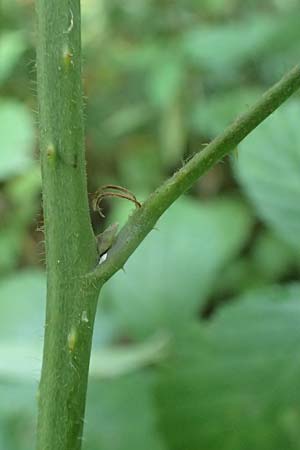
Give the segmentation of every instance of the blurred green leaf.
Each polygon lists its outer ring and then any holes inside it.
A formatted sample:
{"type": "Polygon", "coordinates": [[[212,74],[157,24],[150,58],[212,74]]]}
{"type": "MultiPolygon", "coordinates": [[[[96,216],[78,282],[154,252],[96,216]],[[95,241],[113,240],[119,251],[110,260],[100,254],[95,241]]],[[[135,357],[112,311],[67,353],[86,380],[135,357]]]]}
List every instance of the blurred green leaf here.
{"type": "Polygon", "coordinates": [[[127,345],[111,346],[100,350],[94,349],[92,353],[90,372],[90,376],[94,378],[111,378],[121,376],[128,373],[136,371],[136,370],[159,362],[160,361],[165,359],[169,349],[170,336],[167,333],[158,335],[151,336],[151,338],[140,343],[127,345]]]}
{"type": "Polygon", "coordinates": [[[35,270],[22,271],[0,280],[0,371],[0,448],[4,450],[31,450],[34,438],[36,423],[36,397],[41,357],[45,298],[45,276],[43,272],[35,270]]]}
{"type": "Polygon", "coordinates": [[[45,303],[46,296],[45,291],[46,287],[44,271],[32,270],[28,270],[20,271],[5,278],[0,279],[0,296],[1,300],[0,307],[0,338],[3,340],[23,341],[29,338],[41,343],[43,335],[43,327],[45,303]]]}
{"type": "Polygon", "coordinates": [[[233,90],[222,92],[216,95],[212,95],[195,104],[190,113],[191,129],[207,137],[214,138],[219,133],[223,131],[225,127],[231,123],[236,117],[244,111],[258,99],[261,92],[259,88],[249,87],[238,87],[233,90]]]}
{"type": "Polygon", "coordinates": [[[275,281],[288,274],[293,269],[296,267],[298,259],[290,246],[276,235],[268,230],[264,230],[255,241],[251,251],[251,259],[256,269],[262,277],[269,281],[275,281]]]}
{"type": "Polygon", "coordinates": [[[183,157],[186,141],[186,134],[184,121],[182,108],[179,100],[174,99],[174,101],[168,105],[162,113],[160,128],[160,140],[162,161],[166,167],[175,166],[183,157]]]}
{"type": "Polygon", "coordinates": [[[200,306],[211,290],[222,267],[235,256],[248,238],[252,223],[252,219],[247,208],[238,200],[224,198],[204,205],[186,198],[178,201],[165,213],[155,228],[136,251],[125,266],[125,272],[120,271],[104,288],[102,295],[110,305],[114,305],[114,312],[126,332],[144,336],[158,329],[166,327],[176,327],[195,316],[200,306]]]}
{"type": "Polygon", "coordinates": [[[27,169],[33,165],[33,156],[35,137],[35,131],[32,116],[26,107],[20,103],[14,101],[0,100],[0,145],[1,149],[0,158],[0,180],[2,181],[14,175],[24,173],[27,169]]]}
{"type": "Polygon", "coordinates": [[[251,246],[246,254],[236,260],[224,269],[215,286],[215,290],[214,295],[217,301],[224,301],[224,298],[246,292],[254,288],[270,285],[270,283],[288,279],[299,279],[299,255],[293,251],[290,245],[280,238],[269,229],[263,229],[259,232],[256,232],[251,246]]]}
{"type": "Polygon", "coordinates": [[[165,107],[177,97],[181,87],[183,79],[183,66],[181,61],[176,52],[177,48],[170,48],[161,51],[156,60],[153,61],[152,69],[149,74],[148,85],[147,92],[150,100],[154,106],[165,107]]]}
{"type": "Polygon", "coordinates": [[[216,284],[215,287],[213,299],[211,304],[216,305],[220,302],[228,301],[229,297],[243,293],[257,287],[265,286],[269,282],[253,263],[253,261],[246,255],[233,261],[231,265],[226,266],[220,275],[216,284]]]}
{"type": "Polygon", "coordinates": [[[0,228],[0,246],[1,250],[0,255],[0,274],[5,273],[13,269],[17,264],[18,259],[20,255],[20,251],[21,249],[23,236],[20,232],[19,227],[11,226],[7,225],[7,226],[0,228]]]}
{"type": "Polygon", "coordinates": [[[171,450],[193,449],[222,450],[242,449],[247,450],[257,449],[270,450],[300,450],[300,415],[299,411],[300,391],[299,387],[300,367],[299,349],[300,345],[300,284],[294,285],[263,290],[239,299],[236,303],[226,307],[210,322],[204,327],[195,324],[184,327],[178,327],[173,347],[173,354],[162,369],[156,395],[160,416],[159,426],[171,450]]]}
{"type": "Polygon", "coordinates": [[[6,191],[7,191],[11,200],[20,207],[22,207],[22,205],[26,205],[26,208],[29,208],[31,217],[32,217],[33,213],[30,207],[30,201],[35,195],[41,191],[41,173],[40,166],[37,164],[34,166],[20,177],[15,178],[8,183],[6,187],[6,191]]]}
{"type": "Polygon", "coordinates": [[[300,201],[300,139],[298,119],[300,114],[300,107],[296,102],[291,102],[277,111],[254,131],[239,147],[240,151],[236,164],[236,169],[238,178],[246,192],[255,206],[259,215],[264,220],[288,243],[300,251],[300,201]]]}
{"type": "MultiPolygon", "coordinates": [[[[225,17],[224,16],[233,14],[238,2],[238,0],[202,0],[201,5],[201,12],[204,11],[206,15],[207,13],[209,18],[212,15],[220,15],[221,18],[225,17]]],[[[190,0],[190,2],[194,7],[197,13],[199,6],[198,0],[190,0]]]]}
{"type": "Polygon", "coordinates": [[[0,68],[0,85],[6,80],[11,73],[14,67],[17,63],[20,57],[26,48],[26,43],[23,35],[19,32],[7,32],[0,35],[0,59],[1,63],[0,68]]]}
{"type": "Polygon", "coordinates": [[[118,159],[118,166],[122,183],[134,192],[138,192],[145,191],[149,193],[162,182],[161,175],[161,157],[157,147],[154,147],[150,140],[143,140],[140,142],[130,141],[129,144],[130,149],[121,153],[118,159]]]}
{"type": "Polygon", "coordinates": [[[92,0],[88,1],[84,1],[82,5],[82,40],[83,50],[85,50],[85,47],[91,47],[96,42],[102,43],[102,40],[105,36],[107,21],[107,17],[105,5],[105,0],[92,0]]]}
{"type": "Polygon", "coordinates": [[[265,41],[270,35],[274,28],[273,18],[265,16],[256,16],[255,19],[251,18],[244,22],[230,23],[212,26],[205,25],[192,29],[183,34],[182,44],[182,49],[188,61],[201,68],[212,72],[215,79],[222,79],[223,82],[235,76],[242,65],[248,62],[258,54],[264,46],[265,41]]]}
{"type": "Polygon", "coordinates": [[[120,110],[104,121],[102,125],[106,132],[110,133],[113,137],[118,137],[131,132],[138,128],[142,126],[148,121],[151,116],[151,111],[144,105],[132,105],[120,110]]]}
{"type": "Polygon", "coordinates": [[[36,419],[36,401],[37,383],[15,383],[7,381],[0,383],[0,394],[1,398],[0,411],[0,450],[32,450],[35,437],[36,419]]]}
{"type": "MultiPolygon", "coordinates": [[[[266,40],[263,50],[259,56],[260,71],[267,82],[272,83],[281,77],[284,71],[296,64],[298,60],[299,50],[299,29],[300,11],[297,3],[292,0],[286,12],[277,17],[274,23],[274,28],[266,40]]],[[[289,3],[285,1],[286,6],[289,3]]]]}
{"type": "Polygon", "coordinates": [[[155,411],[152,398],[153,378],[150,374],[141,372],[129,376],[121,377],[115,380],[103,382],[93,382],[89,383],[87,413],[87,422],[85,426],[85,442],[84,449],[89,450],[98,450],[102,448],[106,450],[125,450],[142,448],[144,450],[163,450],[165,447],[156,429],[155,411]]]}
{"type": "Polygon", "coordinates": [[[40,207],[36,200],[40,200],[41,188],[41,173],[39,165],[35,165],[25,173],[18,177],[11,180],[7,183],[6,190],[10,200],[15,208],[10,218],[11,220],[11,227],[18,229],[20,234],[24,233],[27,226],[32,223],[32,220],[40,207]]]}
{"type": "Polygon", "coordinates": [[[24,241],[27,237],[28,227],[32,223],[32,219],[37,212],[40,206],[37,202],[38,195],[41,188],[41,179],[40,168],[36,165],[20,176],[10,179],[5,186],[5,192],[7,196],[7,200],[9,205],[6,212],[5,217],[0,226],[0,246],[1,250],[0,257],[0,274],[5,273],[15,268],[18,263],[24,247],[24,241]]]}

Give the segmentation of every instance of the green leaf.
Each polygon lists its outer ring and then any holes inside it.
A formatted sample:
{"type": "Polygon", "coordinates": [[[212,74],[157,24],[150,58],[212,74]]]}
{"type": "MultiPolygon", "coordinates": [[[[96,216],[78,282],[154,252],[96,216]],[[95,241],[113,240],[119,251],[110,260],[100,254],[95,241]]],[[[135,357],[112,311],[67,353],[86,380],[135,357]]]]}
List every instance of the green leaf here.
{"type": "Polygon", "coordinates": [[[37,387],[36,383],[15,383],[7,381],[0,383],[0,394],[1,398],[0,411],[0,448],[4,450],[32,450],[32,446],[35,439],[36,419],[36,393],[37,387]]]}
{"type": "Polygon", "coordinates": [[[213,321],[200,328],[198,324],[188,326],[178,331],[174,339],[173,352],[165,366],[161,371],[156,393],[160,417],[159,423],[169,447],[173,450],[191,449],[224,450],[240,449],[249,450],[256,448],[265,450],[300,449],[300,416],[299,412],[300,390],[300,359],[299,355],[300,341],[300,284],[283,287],[273,288],[254,293],[225,308],[213,321]]]}
{"type": "Polygon", "coordinates": [[[0,448],[7,450],[31,450],[34,439],[36,424],[36,396],[42,350],[42,344],[45,298],[45,276],[43,272],[35,270],[22,271],[0,280],[0,337],[1,341],[0,348],[0,394],[1,398],[0,407],[0,448]]]}
{"type": "Polygon", "coordinates": [[[168,48],[163,50],[158,54],[157,59],[154,63],[154,66],[150,72],[150,77],[148,81],[148,87],[147,91],[150,101],[154,106],[164,108],[171,103],[172,103],[179,93],[183,80],[183,68],[181,60],[178,57],[176,53],[176,49],[168,48]]]}
{"type": "Polygon", "coordinates": [[[151,112],[146,106],[142,105],[130,105],[130,106],[120,109],[107,119],[103,122],[102,127],[109,133],[115,137],[119,137],[131,133],[142,126],[145,125],[151,116],[151,112]]]}
{"type": "Polygon", "coordinates": [[[132,143],[132,148],[136,147],[134,151],[126,151],[118,153],[118,161],[117,161],[119,173],[122,180],[122,184],[130,189],[134,192],[146,191],[150,193],[155,187],[161,183],[161,156],[157,151],[156,144],[154,145],[151,141],[143,140],[140,147],[137,149],[135,140],[132,143]]]}
{"type": "Polygon", "coordinates": [[[23,234],[20,230],[19,226],[15,226],[15,224],[11,224],[0,229],[0,246],[1,250],[0,257],[0,274],[6,273],[12,270],[17,264],[21,252],[22,246],[23,234]]]}
{"type": "Polygon", "coordinates": [[[269,281],[275,281],[286,275],[297,266],[297,259],[295,254],[287,243],[269,230],[263,230],[258,236],[251,249],[251,259],[259,274],[269,281]]]}
{"type": "Polygon", "coordinates": [[[0,338],[3,340],[23,341],[27,339],[32,339],[40,343],[43,335],[43,327],[45,303],[45,291],[46,285],[44,272],[37,270],[26,270],[0,280],[0,296],[1,300],[0,309],[0,338]]]}
{"type": "Polygon", "coordinates": [[[153,382],[153,378],[151,374],[147,374],[142,372],[110,381],[102,382],[91,382],[89,385],[87,409],[87,422],[85,426],[85,437],[86,447],[90,450],[98,450],[102,448],[106,450],[123,450],[143,448],[143,450],[162,450],[165,448],[157,432],[155,424],[155,411],[152,398],[151,398],[153,382]]]}
{"type": "Polygon", "coordinates": [[[300,108],[297,103],[291,102],[277,111],[263,123],[241,144],[236,166],[237,176],[245,191],[255,206],[260,217],[268,224],[287,242],[300,251],[300,201],[300,137],[298,120],[300,113],[300,108]]]}
{"type": "Polygon", "coordinates": [[[109,307],[114,309],[114,313],[126,332],[141,336],[145,336],[160,328],[176,327],[195,316],[201,304],[211,291],[221,269],[227,263],[235,256],[248,238],[252,222],[248,209],[239,201],[231,198],[224,198],[204,205],[186,198],[178,201],[168,210],[127,263],[124,272],[120,271],[104,288],[101,298],[106,299],[109,307]]]}
{"type": "Polygon", "coordinates": [[[37,212],[39,205],[36,200],[41,187],[40,167],[36,165],[26,172],[21,176],[12,179],[7,182],[5,186],[5,192],[7,196],[7,202],[8,208],[4,210],[4,219],[0,227],[0,246],[1,250],[0,257],[0,274],[10,271],[15,268],[24,249],[24,242],[27,238],[28,226],[32,223],[32,219],[37,212]]]}
{"type": "Polygon", "coordinates": [[[287,13],[278,15],[276,20],[274,23],[274,29],[265,42],[264,50],[261,54],[259,63],[261,72],[265,81],[270,84],[281,78],[284,68],[293,66],[298,59],[299,51],[299,22],[300,16],[299,9],[295,3],[293,8],[292,2],[287,9],[287,13]]]}
{"type": "Polygon", "coordinates": [[[161,114],[160,127],[160,136],[161,157],[165,167],[174,167],[178,161],[182,160],[186,142],[186,135],[183,117],[182,105],[181,105],[179,100],[175,100],[169,104],[161,114]]]}
{"type": "Polygon", "coordinates": [[[249,19],[244,22],[238,22],[212,26],[203,25],[194,29],[190,29],[183,34],[182,45],[182,49],[189,61],[205,70],[212,72],[214,79],[219,79],[223,82],[227,80],[232,81],[232,77],[237,75],[237,71],[247,62],[258,55],[274,28],[274,22],[273,18],[262,16],[256,16],[255,19],[249,19]]]}
{"type": "Polygon", "coordinates": [[[4,82],[8,77],[22,54],[26,48],[26,45],[23,34],[19,32],[5,32],[0,37],[0,59],[1,63],[0,68],[0,84],[4,82]]]}
{"type": "Polygon", "coordinates": [[[240,114],[258,99],[262,91],[258,88],[242,88],[238,87],[233,90],[219,93],[216,95],[211,95],[202,102],[193,105],[190,115],[191,127],[193,131],[196,131],[205,136],[212,138],[223,131],[225,127],[229,125],[234,120],[238,114],[240,114]]]}
{"type": "Polygon", "coordinates": [[[97,350],[94,344],[94,349],[92,353],[90,372],[91,377],[100,379],[102,378],[107,379],[134,372],[138,369],[158,362],[164,359],[168,353],[169,349],[170,336],[167,333],[153,336],[149,339],[139,343],[128,345],[111,346],[97,350]]]}
{"type": "Polygon", "coordinates": [[[0,100],[0,146],[1,150],[0,155],[0,182],[9,177],[23,173],[32,166],[34,161],[33,156],[35,137],[35,133],[33,119],[27,108],[20,103],[9,101],[0,100]]]}

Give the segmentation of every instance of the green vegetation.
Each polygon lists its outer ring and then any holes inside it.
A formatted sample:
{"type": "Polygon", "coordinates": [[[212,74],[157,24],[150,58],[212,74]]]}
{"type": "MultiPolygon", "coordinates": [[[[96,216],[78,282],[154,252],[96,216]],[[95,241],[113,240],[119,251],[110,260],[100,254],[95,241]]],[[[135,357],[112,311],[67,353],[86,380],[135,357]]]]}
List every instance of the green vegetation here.
{"type": "MultiPolygon", "coordinates": [[[[190,191],[167,211],[121,270],[104,286],[96,318],[83,445],[84,450],[173,449],[300,449],[299,440],[299,297],[299,246],[300,210],[298,99],[294,97],[256,129],[238,148],[237,157],[226,158],[197,182],[190,191]]],[[[277,0],[248,2],[226,0],[200,2],[108,1],[82,1],[83,47],[88,193],[109,182],[128,187],[141,202],[164,180],[227,126],[236,115],[246,109],[297,60],[299,52],[298,35],[299,13],[296,3],[277,0]]],[[[45,304],[43,229],[40,201],[41,182],[36,154],[35,121],[36,100],[28,86],[35,79],[34,60],[34,8],[32,2],[4,1],[0,14],[0,132],[0,206],[1,210],[0,303],[0,388],[2,396],[0,411],[0,450],[32,449],[36,419],[35,401],[40,368],[45,304]]],[[[53,202],[58,197],[68,225],[81,220],[80,229],[86,230],[73,247],[60,235],[52,257],[70,252],[62,259],[77,258],[76,270],[86,274],[95,258],[95,246],[87,218],[86,194],[76,183],[71,157],[66,182],[75,196],[68,201],[60,179],[47,178],[54,196],[46,210],[46,228],[51,229],[54,219],[62,226],[63,216],[53,218],[53,202]]],[[[82,153],[81,105],[57,118],[53,107],[41,123],[51,123],[52,137],[66,139],[66,161],[75,149],[82,153]],[[66,135],[75,113],[78,126],[71,145],[66,135]]],[[[123,225],[131,213],[131,224],[141,211],[119,199],[104,203],[105,220],[92,213],[93,226],[96,234],[116,221],[123,225]]],[[[75,306],[52,336],[54,347],[66,342],[77,305],[82,307],[79,284],[72,285],[75,306]]],[[[71,93],[78,80],[51,73],[50,49],[43,66],[51,83],[62,82],[71,93]]],[[[67,380],[70,371],[69,360],[58,360],[58,371],[65,370],[65,390],[73,387],[76,374],[67,380]]],[[[44,428],[40,436],[40,448],[54,448],[44,428]]],[[[66,433],[78,405],[76,399],[68,423],[60,422],[60,430],[66,433]]],[[[78,397],[84,396],[85,378],[78,385],[78,397]]],[[[95,289],[91,288],[89,308],[95,307],[95,289]]],[[[42,150],[48,145],[47,129],[41,141],[42,150]]],[[[79,158],[79,179],[83,180],[83,160],[79,158]]],[[[58,278],[55,287],[60,290],[65,278],[58,278]]],[[[53,407],[52,418],[55,411],[68,420],[67,414],[53,407]]],[[[63,97],[53,98],[51,102],[63,105],[63,97]]],[[[69,26],[69,10],[62,20],[69,26]]],[[[45,391],[55,388],[45,380],[45,391]]],[[[88,353],[81,359],[87,369],[88,353]]],[[[204,155],[214,146],[205,146],[204,155]]]]}
{"type": "Polygon", "coordinates": [[[87,282],[84,276],[97,264],[97,255],[96,244],[89,218],[85,165],[83,129],[83,106],[81,82],[81,26],[79,1],[55,0],[51,1],[39,0],[37,4],[37,75],[39,114],[39,146],[41,159],[44,225],[46,245],[47,300],[43,360],[43,364],[38,394],[39,403],[37,433],[37,450],[76,450],[81,448],[81,444],[89,363],[95,313],[99,292],[98,285],[87,282]]]}

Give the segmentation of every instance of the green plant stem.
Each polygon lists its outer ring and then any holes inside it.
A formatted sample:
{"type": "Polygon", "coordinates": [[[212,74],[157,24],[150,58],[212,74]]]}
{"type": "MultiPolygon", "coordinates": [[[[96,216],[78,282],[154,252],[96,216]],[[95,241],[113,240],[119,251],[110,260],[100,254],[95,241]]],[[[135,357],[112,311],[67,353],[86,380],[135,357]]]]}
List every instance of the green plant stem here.
{"type": "Polygon", "coordinates": [[[43,363],[39,394],[39,406],[37,436],[37,450],[80,450],[83,426],[88,373],[94,320],[99,291],[103,283],[122,267],[130,255],[151,230],[162,213],[206,171],[233,148],[300,86],[300,70],[298,66],[271,89],[265,95],[254,107],[199,153],[151,195],[143,205],[135,211],[119,234],[116,243],[112,248],[106,262],[97,266],[97,254],[96,243],[90,223],[87,198],[83,135],[80,39],[80,0],[37,0],[38,30],[37,43],[38,96],[39,102],[40,140],[43,186],[43,200],[45,224],[47,272],[47,304],[43,363]]]}
{"type": "Polygon", "coordinates": [[[37,435],[37,450],[80,450],[93,326],[100,285],[95,286],[87,281],[83,276],[95,266],[97,258],[96,244],[90,222],[87,196],[83,136],[81,71],[80,15],[80,0],[37,0],[38,31],[37,36],[37,63],[41,158],[43,187],[43,201],[46,243],[47,281],[47,301],[45,335],[42,373],[39,391],[39,405],[37,435]]]}
{"type": "Polygon", "coordinates": [[[276,84],[266,92],[256,104],[232,123],[223,133],[216,138],[202,151],[197,154],[177,172],[153,193],[149,197],[140,208],[134,212],[118,235],[116,242],[109,252],[107,260],[88,275],[89,279],[106,281],[117,271],[122,268],[129,257],[152,229],[159,218],[170,205],[181,195],[192,186],[197,179],[223,157],[231,151],[235,149],[240,142],[300,87],[300,65],[297,65],[276,84]]]}

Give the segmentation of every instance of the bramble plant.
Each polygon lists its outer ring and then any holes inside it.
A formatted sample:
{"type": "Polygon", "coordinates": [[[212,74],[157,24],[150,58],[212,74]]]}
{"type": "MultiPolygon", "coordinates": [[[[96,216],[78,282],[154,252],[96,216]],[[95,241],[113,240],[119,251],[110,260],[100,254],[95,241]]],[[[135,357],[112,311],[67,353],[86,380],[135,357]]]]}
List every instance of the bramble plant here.
{"type": "MultiPolygon", "coordinates": [[[[300,87],[300,66],[296,66],[264,94],[260,100],[201,151],[195,155],[146,199],[141,205],[129,191],[120,194],[136,203],[137,207],[117,236],[115,227],[103,247],[103,234],[100,252],[91,224],[87,193],[84,143],[82,86],[81,81],[81,24],[79,0],[37,0],[38,35],[37,42],[37,62],[40,144],[46,247],[47,284],[47,304],[43,362],[39,393],[39,404],[37,434],[37,450],[77,450],[81,449],[89,367],[94,323],[99,293],[104,284],[120,269],[156,224],[161,215],[205,173],[226,155],[235,149],[239,143],[300,87]],[[107,252],[107,257],[99,263],[99,256],[107,252]]],[[[99,203],[105,194],[99,192],[96,196],[95,207],[100,208],[99,203]]]]}

